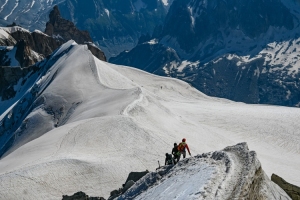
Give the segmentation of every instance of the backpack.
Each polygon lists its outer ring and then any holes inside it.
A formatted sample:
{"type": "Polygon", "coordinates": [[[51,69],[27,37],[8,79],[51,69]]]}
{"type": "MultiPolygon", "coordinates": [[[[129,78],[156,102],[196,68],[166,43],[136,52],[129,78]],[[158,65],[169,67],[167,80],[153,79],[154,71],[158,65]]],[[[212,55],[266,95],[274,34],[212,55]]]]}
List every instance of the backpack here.
{"type": "Polygon", "coordinates": [[[182,152],[185,151],[186,143],[185,142],[181,142],[178,146],[178,151],[182,152]]]}

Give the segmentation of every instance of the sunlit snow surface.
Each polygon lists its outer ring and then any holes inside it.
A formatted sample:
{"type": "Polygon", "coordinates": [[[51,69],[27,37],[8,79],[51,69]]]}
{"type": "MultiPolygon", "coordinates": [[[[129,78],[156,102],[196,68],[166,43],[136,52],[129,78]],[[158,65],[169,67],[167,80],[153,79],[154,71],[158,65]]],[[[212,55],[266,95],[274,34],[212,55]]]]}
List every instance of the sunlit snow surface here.
{"type": "MultiPolygon", "coordinates": [[[[85,47],[70,41],[60,50],[56,52],[53,56],[61,56],[49,71],[46,77],[41,77],[37,84],[41,87],[40,95],[44,100],[44,104],[58,110],[64,106],[69,109],[65,118],[55,128],[55,117],[44,110],[42,105],[34,109],[28,116],[28,133],[18,136],[17,142],[8,155],[0,160],[0,196],[4,199],[60,199],[63,194],[70,195],[78,191],[83,191],[91,196],[109,196],[109,192],[121,186],[125,181],[129,172],[149,170],[154,171],[158,167],[157,162],[164,163],[164,154],[171,151],[174,142],[179,142],[185,136],[190,147],[193,156],[207,152],[223,149],[224,147],[242,142],[247,142],[250,149],[256,151],[264,169],[269,177],[274,172],[293,184],[300,185],[300,153],[299,142],[300,138],[299,109],[262,105],[249,105],[206,96],[186,83],[179,80],[157,76],[129,67],[113,65],[96,59],[85,47]],[[72,48],[64,54],[66,48],[72,48]]],[[[204,185],[210,178],[211,169],[202,171],[207,175],[190,178],[193,184],[204,185]]],[[[198,168],[204,168],[205,163],[198,168]]]]}

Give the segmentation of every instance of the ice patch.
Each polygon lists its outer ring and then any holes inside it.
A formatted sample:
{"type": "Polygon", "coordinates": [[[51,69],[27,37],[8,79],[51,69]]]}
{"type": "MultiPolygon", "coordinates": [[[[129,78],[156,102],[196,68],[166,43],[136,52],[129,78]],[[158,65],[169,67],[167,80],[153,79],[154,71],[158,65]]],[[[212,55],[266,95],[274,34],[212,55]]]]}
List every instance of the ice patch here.
{"type": "Polygon", "coordinates": [[[162,0],[163,4],[166,6],[168,6],[169,5],[168,0],[162,0]]]}
{"type": "Polygon", "coordinates": [[[32,32],[35,32],[39,34],[41,34],[45,36],[50,37],[50,36],[46,34],[39,30],[35,30],[32,32]]]}
{"type": "Polygon", "coordinates": [[[188,68],[198,67],[200,63],[200,61],[192,62],[185,60],[186,61],[182,61],[181,65],[177,67],[178,72],[182,72],[185,68],[190,67],[188,68]]]}
{"type": "Polygon", "coordinates": [[[10,64],[9,66],[13,68],[14,67],[20,67],[20,65],[18,61],[16,60],[15,56],[17,48],[15,47],[11,47],[6,49],[10,50],[6,53],[6,55],[7,57],[5,61],[3,62],[8,62],[9,60],[10,64]]]}
{"type": "Polygon", "coordinates": [[[259,77],[260,73],[260,71],[258,67],[255,71],[254,69],[254,75],[258,77],[259,77]]]}
{"type": "Polygon", "coordinates": [[[104,10],[109,18],[110,14],[110,13],[108,9],[104,9],[104,10]]]}
{"type": "Polygon", "coordinates": [[[1,6],[0,11],[1,13],[7,3],[8,1],[9,0],[5,0],[5,3],[1,6]]]}
{"type": "Polygon", "coordinates": [[[31,9],[35,3],[35,0],[33,0],[30,7],[31,9]]]}
{"type": "Polygon", "coordinates": [[[158,44],[158,40],[157,39],[154,39],[150,40],[148,43],[147,41],[148,44],[153,45],[158,44]]]}
{"type": "Polygon", "coordinates": [[[10,36],[5,30],[1,29],[0,30],[0,38],[5,39],[9,38],[10,36]]]}

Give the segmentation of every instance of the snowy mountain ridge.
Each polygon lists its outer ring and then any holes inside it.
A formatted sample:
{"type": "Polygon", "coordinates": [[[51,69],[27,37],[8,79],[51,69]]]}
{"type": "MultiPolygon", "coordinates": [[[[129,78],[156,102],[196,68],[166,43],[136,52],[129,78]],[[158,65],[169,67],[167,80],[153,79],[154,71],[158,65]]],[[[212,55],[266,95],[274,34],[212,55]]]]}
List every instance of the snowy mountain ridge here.
{"type": "MultiPolygon", "coordinates": [[[[17,198],[30,199],[57,199],[65,195],[73,194],[78,191],[84,191],[90,195],[108,197],[110,191],[123,183],[129,172],[133,171],[154,170],[157,166],[157,159],[163,164],[164,154],[170,151],[174,143],[186,137],[193,156],[209,152],[246,141],[250,148],[255,150],[265,172],[269,176],[273,173],[279,174],[293,184],[299,185],[300,172],[298,168],[300,164],[299,155],[299,123],[296,123],[300,116],[298,109],[293,108],[236,103],[228,100],[209,97],[182,81],[176,79],[156,76],[134,68],[115,65],[98,60],[88,49],[86,45],[79,45],[70,40],[44,60],[35,65],[36,71],[22,81],[22,85],[14,99],[0,101],[0,107],[5,109],[0,118],[1,128],[0,142],[1,146],[0,175],[0,196],[9,199],[17,198]]],[[[224,174],[224,162],[220,161],[220,175],[224,174]]],[[[246,167],[238,169],[244,173],[253,172],[246,167]]],[[[239,163],[237,157],[229,156],[232,162],[239,163]]],[[[205,183],[209,178],[204,176],[199,183],[205,183]]],[[[144,196],[151,195],[154,188],[150,189],[144,196]]],[[[196,172],[205,168],[191,167],[196,172]]],[[[254,159],[253,154],[248,152],[249,160],[254,159]]],[[[191,158],[191,166],[199,158],[191,158]]],[[[207,169],[218,169],[213,164],[207,169]]],[[[218,191],[228,191],[223,187],[218,191]]],[[[179,170],[184,169],[182,165],[178,166],[179,170]]]]}

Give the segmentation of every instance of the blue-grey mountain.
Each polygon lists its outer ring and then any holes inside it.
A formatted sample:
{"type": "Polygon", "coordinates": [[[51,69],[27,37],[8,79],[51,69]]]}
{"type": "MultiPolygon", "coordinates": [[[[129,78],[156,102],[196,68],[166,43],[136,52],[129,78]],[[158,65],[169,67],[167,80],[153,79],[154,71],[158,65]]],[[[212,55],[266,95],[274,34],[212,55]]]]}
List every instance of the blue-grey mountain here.
{"type": "Polygon", "coordinates": [[[162,24],[166,15],[167,11],[173,0],[112,0],[87,0],[83,1],[69,0],[56,0],[50,1],[42,0],[30,1],[32,0],[12,1],[0,0],[0,25],[3,26],[15,22],[19,25],[32,31],[35,29],[44,30],[46,22],[48,21],[48,14],[56,4],[61,12],[61,16],[73,22],[80,30],[86,30],[90,33],[93,40],[105,53],[107,57],[115,56],[125,50],[130,50],[136,45],[141,34],[146,33],[152,34],[154,27],[158,24],[162,24]]]}
{"type": "Polygon", "coordinates": [[[187,1],[175,0],[170,8],[163,25],[157,28],[155,33],[149,40],[139,44],[131,51],[122,53],[118,56],[110,59],[113,63],[129,65],[161,75],[176,77],[188,82],[201,91],[209,95],[250,103],[260,103],[300,107],[299,76],[299,67],[300,50],[299,46],[300,18],[299,14],[300,6],[298,1],[289,0],[285,1],[277,0],[267,0],[263,1],[257,0],[250,1],[242,0],[230,0],[226,1],[218,0],[191,0],[187,1]],[[150,60],[140,59],[140,55],[156,58],[156,60],[150,60]],[[164,51],[167,56],[159,57],[164,51]]]}

